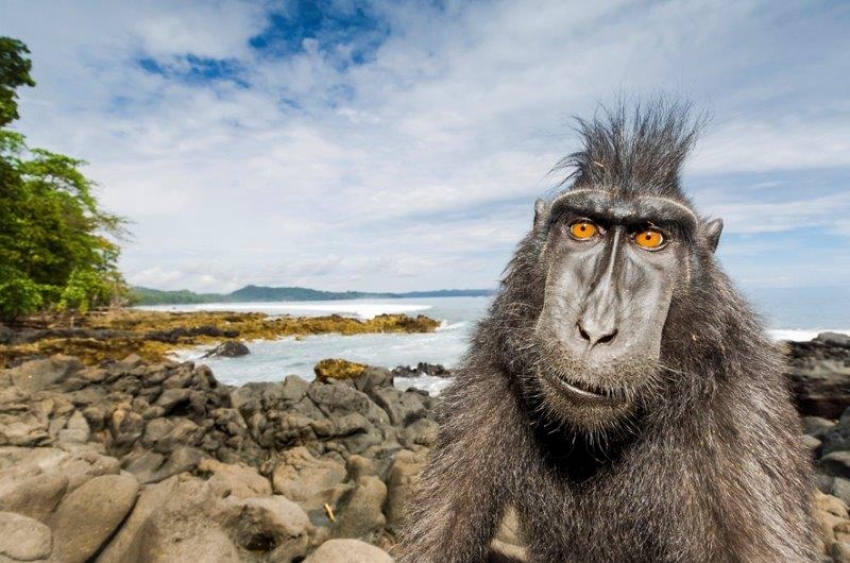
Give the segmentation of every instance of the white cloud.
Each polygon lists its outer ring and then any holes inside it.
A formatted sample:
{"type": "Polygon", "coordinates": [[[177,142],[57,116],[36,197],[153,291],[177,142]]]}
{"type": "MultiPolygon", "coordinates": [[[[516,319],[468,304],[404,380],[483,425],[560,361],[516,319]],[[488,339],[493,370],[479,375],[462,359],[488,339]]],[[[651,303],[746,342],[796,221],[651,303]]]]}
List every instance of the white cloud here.
{"type": "Polygon", "coordinates": [[[266,27],[261,1],[106,3],[92,1],[28,3],[0,0],[0,33],[20,37],[32,48],[38,89],[22,92],[22,128],[33,144],[88,159],[107,207],[134,220],[135,241],[125,249],[123,264],[130,282],[165,287],[232,290],[242,283],[306,284],[322,288],[387,290],[493,286],[514,245],[528,225],[533,200],[556,183],[546,172],[562,155],[577,148],[569,125],[572,114],[585,115],[622,92],[646,95],[662,89],[687,96],[714,110],[714,122],[687,172],[692,178],[739,172],[762,174],[746,192],[705,197],[707,211],[726,218],[728,232],[755,235],[779,231],[802,215],[834,233],[847,233],[834,211],[850,214],[850,204],[837,185],[814,199],[798,194],[763,202],[764,185],[795,169],[848,170],[850,107],[841,95],[850,85],[850,70],[842,56],[850,44],[827,11],[803,19],[784,13],[792,8],[763,1],[736,2],[718,10],[714,2],[663,3],[605,2],[598,3],[528,2],[450,3],[444,12],[420,3],[375,3],[392,31],[367,64],[341,68],[346,49],[329,50],[308,39],[303,51],[286,58],[260,57],[247,42],[266,27]],[[236,60],[250,88],[222,80],[194,84],[143,71],[137,60],[146,56],[177,73],[188,56],[236,60]]]}

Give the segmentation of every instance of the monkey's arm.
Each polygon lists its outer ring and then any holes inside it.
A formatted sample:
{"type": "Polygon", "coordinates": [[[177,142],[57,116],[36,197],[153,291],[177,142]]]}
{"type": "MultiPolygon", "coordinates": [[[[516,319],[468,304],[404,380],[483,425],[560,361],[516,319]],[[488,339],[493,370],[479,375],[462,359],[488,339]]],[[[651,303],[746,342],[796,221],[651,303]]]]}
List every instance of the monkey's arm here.
{"type": "Polygon", "coordinates": [[[421,479],[418,493],[408,511],[405,532],[402,537],[402,555],[399,563],[482,563],[486,560],[488,549],[511,495],[516,467],[513,462],[519,445],[517,441],[522,430],[516,419],[515,399],[505,388],[507,383],[498,375],[489,376],[462,372],[446,396],[442,406],[440,437],[421,479]]]}

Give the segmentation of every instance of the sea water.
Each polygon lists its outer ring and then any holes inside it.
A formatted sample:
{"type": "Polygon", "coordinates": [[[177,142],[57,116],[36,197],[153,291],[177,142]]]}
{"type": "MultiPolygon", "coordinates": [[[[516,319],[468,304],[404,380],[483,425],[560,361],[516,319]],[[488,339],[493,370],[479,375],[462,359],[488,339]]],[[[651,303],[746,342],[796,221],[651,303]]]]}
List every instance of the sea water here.
{"type": "MultiPolygon", "coordinates": [[[[441,364],[449,368],[456,367],[467,349],[469,340],[478,320],[485,314],[491,299],[484,297],[456,297],[452,298],[386,299],[280,303],[231,303],[173,306],[145,307],[150,310],[192,311],[208,310],[252,311],[275,315],[317,316],[337,313],[367,319],[383,313],[424,314],[442,323],[434,333],[420,334],[369,334],[349,336],[334,334],[249,342],[250,355],[238,358],[206,358],[201,361],[211,367],[219,380],[229,384],[238,385],[253,381],[281,381],[286,375],[295,374],[309,380],[314,377],[313,368],[318,361],[327,358],[339,358],[362,363],[392,368],[399,365],[414,366],[419,362],[441,364]]],[[[746,295],[766,321],[773,337],[779,340],[809,340],[825,330],[850,333],[850,288],[812,288],[744,290],[746,295]]],[[[413,385],[436,393],[447,383],[442,378],[425,378],[414,380],[397,379],[396,385],[402,388],[413,385]]],[[[181,351],[176,354],[178,359],[199,361],[206,349],[196,348],[181,351]]]]}

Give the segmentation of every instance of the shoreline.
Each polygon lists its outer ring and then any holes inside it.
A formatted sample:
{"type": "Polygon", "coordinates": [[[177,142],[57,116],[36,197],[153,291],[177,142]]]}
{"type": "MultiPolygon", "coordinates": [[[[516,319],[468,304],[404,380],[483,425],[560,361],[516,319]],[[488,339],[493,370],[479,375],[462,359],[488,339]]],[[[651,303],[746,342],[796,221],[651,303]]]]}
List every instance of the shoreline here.
{"type": "Polygon", "coordinates": [[[87,365],[135,354],[149,362],[166,361],[170,353],[205,345],[213,347],[230,340],[246,341],[275,340],[290,336],[298,338],[311,335],[330,334],[350,335],[384,333],[428,333],[436,331],[441,323],[423,315],[412,317],[402,314],[381,314],[364,320],[336,315],[307,317],[275,316],[254,312],[212,311],[186,312],[168,312],[121,309],[90,313],[78,319],[67,320],[60,317],[34,318],[15,328],[0,324],[0,368],[9,367],[26,360],[61,354],[78,357],[87,365]]]}

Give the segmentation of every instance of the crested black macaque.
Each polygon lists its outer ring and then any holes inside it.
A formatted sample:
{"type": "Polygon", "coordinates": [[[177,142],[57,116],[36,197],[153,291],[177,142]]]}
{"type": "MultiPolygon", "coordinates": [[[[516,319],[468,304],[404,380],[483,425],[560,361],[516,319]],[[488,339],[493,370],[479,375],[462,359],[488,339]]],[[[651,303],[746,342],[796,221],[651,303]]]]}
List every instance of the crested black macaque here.
{"type": "Polygon", "coordinates": [[[700,216],[680,188],[680,169],[699,129],[681,104],[659,102],[634,109],[619,108],[578,123],[584,147],[561,162],[574,170],[552,201],[538,201],[532,230],[518,246],[487,317],[479,324],[469,353],[443,401],[440,434],[401,539],[401,563],[480,563],[488,560],[488,547],[507,505],[516,508],[531,563],[796,563],[817,561],[811,505],[811,472],[799,439],[799,423],[781,375],[780,360],[759,321],[714,261],[723,222],[700,216]]]}

